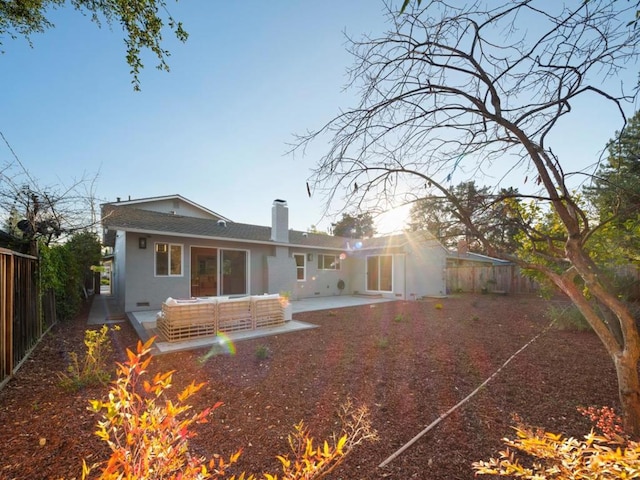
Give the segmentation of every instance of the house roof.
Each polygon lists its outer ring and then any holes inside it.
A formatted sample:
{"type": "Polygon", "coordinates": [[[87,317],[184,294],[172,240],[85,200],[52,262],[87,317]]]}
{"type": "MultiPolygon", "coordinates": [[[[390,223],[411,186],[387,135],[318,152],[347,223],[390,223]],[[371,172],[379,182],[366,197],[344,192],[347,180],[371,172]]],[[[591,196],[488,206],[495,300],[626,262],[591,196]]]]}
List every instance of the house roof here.
{"type": "Polygon", "coordinates": [[[457,260],[469,261],[471,262],[490,263],[496,265],[507,265],[512,263],[510,261],[498,258],[471,252],[461,253],[454,251],[448,251],[447,258],[457,260]]]}
{"type": "Polygon", "coordinates": [[[29,249],[29,242],[22,239],[0,229],[0,248],[6,248],[10,250],[22,253],[28,253],[29,249]]]}
{"type": "Polygon", "coordinates": [[[200,238],[278,245],[296,246],[332,250],[375,250],[401,247],[412,242],[436,241],[434,236],[427,232],[404,233],[383,237],[376,237],[362,240],[293,230],[289,230],[289,243],[279,243],[271,239],[271,227],[240,223],[230,221],[222,222],[214,220],[139,209],[129,205],[113,204],[103,204],[102,209],[103,224],[106,230],[104,242],[109,246],[114,246],[116,229],[147,234],[161,234],[185,237],[200,238]]]}
{"type": "MultiPolygon", "coordinates": [[[[255,243],[266,243],[275,245],[279,243],[271,240],[271,227],[240,223],[229,221],[223,222],[207,219],[157,212],[113,204],[104,204],[103,209],[103,224],[109,231],[122,230],[143,233],[165,234],[186,237],[194,237],[255,243]]],[[[345,238],[290,230],[288,246],[311,246],[318,248],[341,250],[347,247],[345,238]]],[[[113,234],[105,236],[105,243],[112,246],[115,238],[113,234]]]]}
{"type": "Polygon", "coordinates": [[[149,203],[168,200],[179,200],[199,209],[209,215],[217,217],[226,221],[230,221],[229,219],[190,200],[178,194],[172,194],[174,195],[169,195],[126,200],[122,201],[119,198],[117,202],[111,202],[103,204],[102,206],[109,205],[130,206],[134,206],[149,203]]]}

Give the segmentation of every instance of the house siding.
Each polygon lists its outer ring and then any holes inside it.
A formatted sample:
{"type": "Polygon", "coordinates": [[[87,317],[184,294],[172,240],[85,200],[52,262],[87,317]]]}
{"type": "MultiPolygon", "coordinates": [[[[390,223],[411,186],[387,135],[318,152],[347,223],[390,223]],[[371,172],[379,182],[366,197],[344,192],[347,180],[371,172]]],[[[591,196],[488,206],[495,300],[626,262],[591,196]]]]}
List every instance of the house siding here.
{"type": "Polygon", "coordinates": [[[294,258],[290,256],[288,247],[277,246],[273,249],[272,254],[265,258],[266,269],[267,277],[268,293],[274,294],[286,291],[292,292],[292,287],[296,281],[296,267],[294,258]]]}
{"type": "Polygon", "coordinates": [[[154,309],[160,309],[163,301],[168,297],[179,298],[189,298],[191,294],[191,247],[218,248],[249,251],[249,269],[248,276],[249,294],[259,294],[268,293],[268,286],[262,273],[266,258],[272,254],[274,247],[239,243],[239,242],[212,241],[160,235],[147,236],[147,249],[138,249],[138,238],[142,235],[129,233],[126,244],[129,254],[126,258],[126,269],[128,277],[128,281],[125,287],[123,278],[117,278],[123,283],[124,305],[125,311],[136,311],[154,309]],[[181,276],[155,276],[155,263],[154,245],[159,242],[183,245],[183,272],[181,276]]]}
{"type": "Polygon", "coordinates": [[[114,281],[111,287],[112,289],[112,296],[118,301],[116,301],[119,311],[125,311],[126,277],[126,242],[127,232],[123,231],[117,231],[116,234],[114,249],[114,257],[112,277],[114,281]]]}
{"type": "Polygon", "coordinates": [[[446,251],[436,242],[413,245],[407,245],[406,274],[406,295],[408,300],[412,300],[427,296],[437,296],[444,295],[446,290],[445,283],[446,261],[446,251]]]}
{"type": "Polygon", "coordinates": [[[343,294],[352,294],[351,270],[355,267],[349,258],[341,260],[340,270],[324,270],[318,268],[318,255],[334,255],[338,256],[345,252],[321,250],[293,248],[290,253],[290,257],[292,261],[293,281],[291,290],[293,300],[298,299],[325,296],[333,296],[343,294]],[[295,262],[293,258],[293,254],[301,254],[305,255],[306,277],[305,281],[298,281],[295,275],[296,271],[295,262]],[[343,280],[345,284],[345,289],[341,291],[338,287],[339,280],[343,280]],[[309,261],[309,255],[313,257],[309,261]]]}
{"type": "Polygon", "coordinates": [[[147,249],[138,249],[138,239],[140,235],[130,234],[126,242],[128,253],[126,264],[127,275],[128,279],[125,298],[125,311],[135,311],[153,309],[160,309],[163,301],[170,296],[176,298],[188,298],[190,287],[188,261],[189,263],[188,247],[185,243],[185,239],[167,236],[161,236],[155,235],[147,239],[147,249]],[[169,276],[155,277],[155,246],[157,242],[183,245],[183,267],[181,276],[169,276]]]}

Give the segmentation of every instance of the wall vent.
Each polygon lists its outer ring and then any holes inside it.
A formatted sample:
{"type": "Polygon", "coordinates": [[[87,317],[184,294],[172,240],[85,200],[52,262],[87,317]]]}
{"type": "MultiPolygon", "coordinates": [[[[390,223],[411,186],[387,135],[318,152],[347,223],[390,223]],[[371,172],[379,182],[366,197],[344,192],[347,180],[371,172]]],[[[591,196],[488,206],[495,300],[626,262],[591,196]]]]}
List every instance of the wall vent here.
{"type": "Polygon", "coordinates": [[[147,301],[145,302],[137,302],[136,305],[138,307],[149,307],[150,305],[151,304],[147,301]]]}
{"type": "Polygon", "coordinates": [[[225,220],[220,219],[220,220],[217,221],[217,225],[222,227],[226,227],[226,225],[227,225],[225,220]]]}

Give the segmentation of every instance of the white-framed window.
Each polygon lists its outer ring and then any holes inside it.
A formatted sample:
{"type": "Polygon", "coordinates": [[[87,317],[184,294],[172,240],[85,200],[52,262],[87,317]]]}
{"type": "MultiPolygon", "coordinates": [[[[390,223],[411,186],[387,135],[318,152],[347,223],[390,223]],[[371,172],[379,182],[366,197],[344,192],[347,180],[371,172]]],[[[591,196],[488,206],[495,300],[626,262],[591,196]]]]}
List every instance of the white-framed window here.
{"type": "Polygon", "coordinates": [[[155,276],[183,276],[183,246],[180,244],[175,244],[159,242],[155,244],[155,276]]]}
{"type": "Polygon", "coordinates": [[[318,254],[318,270],[340,270],[340,260],[339,256],[335,255],[318,254]]]}
{"type": "Polygon", "coordinates": [[[296,273],[298,281],[306,281],[306,263],[304,254],[295,254],[293,255],[296,265],[296,273]]]}

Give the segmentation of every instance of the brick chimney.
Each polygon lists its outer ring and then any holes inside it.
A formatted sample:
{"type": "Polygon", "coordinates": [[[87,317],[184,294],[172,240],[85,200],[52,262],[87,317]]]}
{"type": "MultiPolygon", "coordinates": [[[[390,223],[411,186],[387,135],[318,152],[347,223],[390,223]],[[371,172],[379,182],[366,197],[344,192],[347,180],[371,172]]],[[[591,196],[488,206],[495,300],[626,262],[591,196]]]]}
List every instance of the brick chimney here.
{"type": "Polygon", "coordinates": [[[287,204],[285,200],[277,199],[273,201],[272,212],[272,221],[271,240],[276,242],[289,243],[288,209],[287,204]]]}

